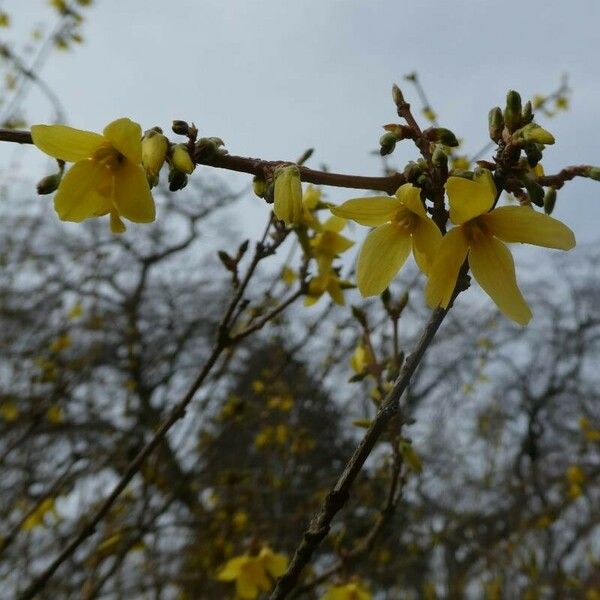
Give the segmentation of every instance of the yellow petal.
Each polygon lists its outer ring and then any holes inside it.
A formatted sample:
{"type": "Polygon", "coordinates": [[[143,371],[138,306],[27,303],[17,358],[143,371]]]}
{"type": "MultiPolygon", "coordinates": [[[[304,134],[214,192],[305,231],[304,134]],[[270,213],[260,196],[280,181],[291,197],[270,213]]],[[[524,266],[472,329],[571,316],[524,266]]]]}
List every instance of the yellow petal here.
{"type": "Polygon", "coordinates": [[[496,194],[496,189],[489,171],[482,171],[478,178],[472,181],[461,177],[449,177],[445,185],[449,200],[450,210],[450,218],[453,223],[459,225],[489,211],[493,204],[496,194]]]}
{"type": "Polygon", "coordinates": [[[101,165],[94,161],[88,159],[77,162],[63,177],[58,190],[54,199],[54,205],[60,219],[66,221],[80,222],[97,214],[106,203],[106,199],[98,192],[98,188],[102,187],[105,179],[110,177],[110,173],[101,165]]]}
{"type": "Polygon", "coordinates": [[[427,275],[433,263],[442,239],[441,233],[439,229],[432,220],[425,216],[420,218],[412,230],[413,248],[413,253],[420,269],[427,275]]]}
{"type": "Polygon", "coordinates": [[[471,246],[469,257],[469,265],[476,280],[497,305],[501,312],[511,319],[522,325],[528,324],[532,314],[517,285],[514,264],[511,253],[505,245],[491,236],[483,236],[471,246]]]}
{"type": "Polygon", "coordinates": [[[155,207],[153,199],[145,173],[142,167],[125,160],[114,173],[114,183],[113,200],[117,209],[119,214],[131,221],[141,223],[153,222],[155,218],[155,207]]]}
{"type": "Polygon", "coordinates": [[[425,298],[430,307],[440,306],[447,308],[456,285],[458,274],[467,254],[468,246],[464,233],[460,226],[449,231],[441,240],[436,257],[430,271],[425,290],[425,298]]]}
{"type": "Polygon", "coordinates": [[[556,219],[527,207],[507,206],[496,209],[482,217],[491,232],[496,236],[506,242],[517,242],[533,244],[539,246],[568,250],[574,247],[576,243],[574,233],[565,225],[556,219]]]}
{"type": "Polygon", "coordinates": [[[275,553],[267,549],[263,549],[259,555],[266,569],[271,576],[275,578],[280,577],[286,572],[288,563],[287,557],[284,555],[279,553],[275,553]]]}
{"type": "Polygon", "coordinates": [[[339,217],[350,219],[360,224],[367,226],[374,226],[381,225],[391,220],[391,216],[401,203],[396,197],[380,196],[360,198],[351,199],[345,202],[341,205],[330,209],[333,214],[339,217]]]}
{"type": "Polygon", "coordinates": [[[401,186],[396,192],[396,197],[412,212],[423,218],[427,218],[427,214],[420,197],[420,190],[411,184],[408,183],[401,186]]]}
{"type": "Polygon", "coordinates": [[[249,577],[242,574],[236,582],[236,589],[237,595],[241,598],[245,600],[251,600],[255,599],[258,595],[258,587],[252,578],[249,577]]]}
{"type": "Polygon", "coordinates": [[[238,577],[241,571],[243,565],[248,562],[249,558],[246,556],[241,556],[230,559],[223,568],[219,571],[217,575],[217,579],[221,581],[232,581],[238,577]]]}
{"type": "Polygon", "coordinates": [[[362,296],[372,296],[382,293],[405,262],[410,253],[411,245],[411,238],[405,231],[392,224],[384,224],[369,233],[363,244],[358,258],[357,271],[357,284],[362,296]]]}
{"type": "Polygon", "coordinates": [[[126,157],[130,161],[136,164],[141,163],[142,152],[141,147],[141,141],[142,133],[140,125],[127,118],[120,118],[108,124],[103,131],[104,136],[116,150],[126,157]]]}
{"type": "Polygon", "coordinates": [[[110,228],[112,233],[117,234],[123,233],[126,231],[126,227],[116,211],[112,210],[114,211],[110,211],[110,228]]]}
{"type": "Polygon", "coordinates": [[[340,285],[339,280],[332,278],[327,287],[327,290],[334,303],[341,306],[345,305],[345,300],[342,289],[340,285]]]}
{"type": "Polygon", "coordinates": [[[94,152],[101,146],[104,140],[101,135],[91,132],[77,129],[62,125],[32,125],[31,130],[32,140],[36,147],[52,157],[69,162],[76,162],[91,157],[94,152]]]}
{"type": "Polygon", "coordinates": [[[323,225],[323,229],[327,231],[332,231],[330,232],[338,233],[342,231],[346,225],[347,220],[340,217],[334,215],[329,218],[323,225]]]}

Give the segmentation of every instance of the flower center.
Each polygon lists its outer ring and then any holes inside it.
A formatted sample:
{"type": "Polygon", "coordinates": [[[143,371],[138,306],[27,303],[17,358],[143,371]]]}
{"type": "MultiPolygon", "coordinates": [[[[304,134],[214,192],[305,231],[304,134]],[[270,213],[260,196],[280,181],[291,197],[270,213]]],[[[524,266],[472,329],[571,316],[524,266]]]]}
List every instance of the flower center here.
{"type": "Polygon", "coordinates": [[[470,244],[474,244],[481,240],[485,237],[489,237],[491,234],[487,227],[482,219],[475,218],[467,222],[462,225],[465,236],[467,240],[470,244]]]}
{"type": "Polygon", "coordinates": [[[109,144],[107,144],[102,146],[94,152],[92,159],[105,167],[111,171],[117,170],[121,165],[125,159],[125,157],[109,144]]]}
{"type": "Polygon", "coordinates": [[[418,219],[417,215],[416,215],[406,208],[402,206],[396,210],[391,220],[392,224],[401,229],[407,233],[410,233],[414,228],[418,219]]]}

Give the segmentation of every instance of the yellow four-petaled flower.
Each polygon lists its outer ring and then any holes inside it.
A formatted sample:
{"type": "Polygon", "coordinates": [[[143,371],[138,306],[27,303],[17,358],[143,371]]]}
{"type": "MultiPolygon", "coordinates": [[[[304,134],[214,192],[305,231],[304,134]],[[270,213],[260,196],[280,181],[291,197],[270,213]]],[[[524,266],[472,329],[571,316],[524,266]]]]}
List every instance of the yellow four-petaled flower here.
{"type": "Polygon", "coordinates": [[[425,292],[428,305],[447,307],[451,300],[461,266],[467,257],[469,266],[474,277],[504,315],[522,325],[527,324],[532,314],[517,285],[514,264],[511,253],[503,242],[521,242],[552,248],[568,250],[576,246],[573,232],[559,221],[525,206],[506,206],[491,210],[496,200],[497,192],[490,172],[483,170],[473,180],[457,177],[450,177],[445,185],[450,207],[450,220],[457,226],[449,231],[443,238],[433,265],[429,273],[425,292]]]}
{"type": "Polygon", "coordinates": [[[61,125],[34,125],[31,129],[32,138],[35,145],[44,152],[57,159],[75,163],[62,179],[54,200],[55,208],[61,220],[80,222],[89,218],[110,214],[110,224],[113,232],[120,233],[126,229],[121,217],[140,224],[155,220],[155,207],[145,172],[142,166],[141,127],[126,117],[110,122],[104,129],[102,135],[61,125]]]}

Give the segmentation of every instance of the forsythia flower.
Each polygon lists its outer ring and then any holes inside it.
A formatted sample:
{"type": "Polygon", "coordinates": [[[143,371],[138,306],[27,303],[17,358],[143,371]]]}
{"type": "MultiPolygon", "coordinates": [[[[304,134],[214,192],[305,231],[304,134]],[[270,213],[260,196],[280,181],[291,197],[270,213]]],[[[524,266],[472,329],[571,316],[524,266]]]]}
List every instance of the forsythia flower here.
{"type": "Polygon", "coordinates": [[[228,561],[218,574],[217,579],[221,581],[235,581],[237,594],[240,598],[252,600],[258,596],[260,592],[265,592],[271,589],[272,583],[267,574],[274,578],[279,577],[285,573],[287,566],[287,559],[283,554],[274,553],[269,547],[264,547],[258,556],[252,556],[246,555],[235,557],[228,561]]]}
{"type": "Polygon", "coordinates": [[[345,299],[343,293],[343,288],[351,286],[350,282],[340,279],[337,273],[331,266],[331,262],[325,262],[319,264],[319,274],[310,280],[308,287],[308,291],[304,303],[306,307],[315,304],[326,291],[337,305],[345,305],[345,299]]]}
{"type": "Polygon", "coordinates": [[[300,221],[302,217],[303,213],[302,188],[301,184],[300,173],[296,166],[292,165],[278,169],[275,175],[274,192],[274,206],[273,210],[277,218],[284,221],[287,226],[291,225],[300,221]]]}
{"type": "Polygon", "coordinates": [[[314,254],[317,259],[333,259],[335,256],[344,252],[354,245],[354,242],[343,236],[339,232],[346,226],[346,220],[332,215],[326,222],[321,225],[320,231],[310,242],[314,254]]]}
{"type": "Polygon", "coordinates": [[[141,145],[142,151],[142,164],[146,172],[147,178],[151,187],[153,187],[158,183],[159,173],[165,161],[169,147],[169,141],[158,128],[147,130],[142,139],[141,145]]]}
{"type": "Polygon", "coordinates": [[[445,185],[450,205],[450,219],[457,227],[449,231],[443,238],[434,263],[430,271],[425,293],[429,305],[447,307],[452,296],[461,266],[468,255],[469,265],[474,277],[496,304],[501,312],[523,326],[530,320],[532,314],[517,285],[514,264],[510,251],[503,242],[521,242],[547,247],[567,250],[575,246],[574,234],[567,226],[550,217],[523,206],[507,206],[491,210],[496,197],[496,190],[490,171],[483,171],[473,180],[457,177],[450,177],[445,185]]]}
{"type": "Polygon", "coordinates": [[[142,166],[141,127],[125,117],[109,123],[104,129],[102,135],[61,125],[34,125],[31,129],[33,143],[42,151],[57,159],[75,163],[62,179],[54,200],[55,208],[61,220],[79,222],[89,218],[110,214],[111,231],[119,234],[126,229],[121,217],[134,222],[145,223],[155,220],[155,207],[145,172],[142,166]]]}
{"type": "Polygon", "coordinates": [[[340,217],[351,219],[363,225],[376,227],[365,239],[358,258],[357,271],[357,284],[362,296],[371,296],[379,294],[387,287],[407,259],[412,249],[417,264],[424,273],[428,273],[442,237],[438,228],[428,217],[420,197],[420,190],[411,184],[405,184],[398,189],[394,197],[382,196],[351,199],[339,206],[331,209],[332,213],[340,217]]]}
{"type": "Polygon", "coordinates": [[[336,586],[329,588],[324,596],[322,596],[321,600],[371,600],[372,596],[370,592],[365,589],[359,582],[354,582],[343,585],[336,586]]]}

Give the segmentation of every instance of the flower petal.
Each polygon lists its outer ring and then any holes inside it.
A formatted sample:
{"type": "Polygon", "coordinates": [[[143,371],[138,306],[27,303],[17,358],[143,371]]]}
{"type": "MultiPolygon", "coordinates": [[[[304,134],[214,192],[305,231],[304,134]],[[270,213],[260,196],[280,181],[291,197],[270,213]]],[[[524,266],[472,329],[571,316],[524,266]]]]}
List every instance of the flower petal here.
{"type": "Polygon", "coordinates": [[[496,209],[482,217],[491,232],[499,238],[509,243],[516,242],[527,243],[545,247],[568,250],[574,247],[576,243],[574,233],[565,225],[556,219],[527,207],[505,206],[496,209]]]}
{"type": "Polygon", "coordinates": [[[141,163],[141,158],[142,154],[141,147],[141,141],[142,133],[140,125],[127,118],[120,118],[108,124],[103,131],[104,136],[116,150],[126,157],[130,161],[136,164],[141,163]]]}
{"type": "Polygon", "coordinates": [[[362,296],[371,296],[379,294],[386,288],[405,262],[410,253],[411,245],[411,238],[403,230],[392,224],[386,224],[378,227],[368,234],[363,244],[358,258],[357,271],[357,284],[362,296]]]}
{"type": "Polygon", "coordinates": [[[232,581],[236,579],[239,575],[241,571],[242,566],[248,562],[248,556],[240,556],[231,559],[227,562],[223,568],[219,571],[217,575],[217,579],[221,581],[232,581]]]}
{"type": "Polygon", "coordinates": [[[36,147],[54,158],[70,162],[75,162],[89,158],[101,146],[104,141],[102,136],[93,132],[85,131],[62,125],[32,125],[31,130],[32,140],[36,147]]]}
{"type": "Polygon", "coordinates": [[[327,219],[323,225],[323,230],[330,231],[335,233],[339,233],[343,230],[347,223],[347,220],[334,215],[327,219]]]}
{"type": "Polygon", "coordinates": [[[107,199],[98,192],[106,179],[112,177],[106,168],[94,161],[88,159],[77,162],[63,177],[54,200],[54,205],[60,219],[66,221],[80,222],[88,218],[95,216],[105,207],[107,199]]]}
{"type": "Polygon", "coordinates": [[[427,218],[427,214],[420,197],[420,189],[408,183],[401,186],[396,192],[396,197],[412,212],[423,218],[427,218]]]}
{"type": "Polygon", "coordinates": [[[496,195],[496,189],[491,174],[484,170],[479,176],[472,181],[462,177],[449,177],[445,185],[449,201],[450,209],[450,218],[453,223],[459,225],[489,211],[493,205],[496,195]]]}
{"type": "Polygon", "coordinates": [[[126,159],[114,173],[114,181],[113,200],[120,215],[134,222],[145,223],[155,221],[155,205],[144,170],[140,165],[134,164],[126,159]]]}
{"type": "Polygon", "coordinates": [[[425,290],[425,298],[430,307],[440,306],[447,308],[455,288],[460,269],[466,257],[468,249],[468,244],[461,226],[449,231],[441,240],[436,257],[428,275],[428,280],[425,290]]]}
{"type": "Polygon", "coordinates": [[[373,196],[348,200],[341,205],[330,209],[333,214],[339,217],[350,219],[362,225],[369,226],[374,226],[381,225],[391,220],[391,216],[396,209],[401,206],[401,202],[395,197],[381,196],[373,196]]]}
{"type": "Polygon", "coordinates": [[[441,233],[439,229],[432,220],[425,216],[420,218],[412,230],[413,248],[413,253],[419,267],[424,273],[428,273],[433,263],[442,239],[441,233]]]}
{"type": "Polygon", "coordinates": [[[517,285],[514,264],[511,254],[506,245],[490,236],[483,236],[472,245],[469,255],[469,264],[475,278],[484,290],[492,299],[504,315],[522,325],[526,325],[531,318],[532,314],[517,285]]]}

